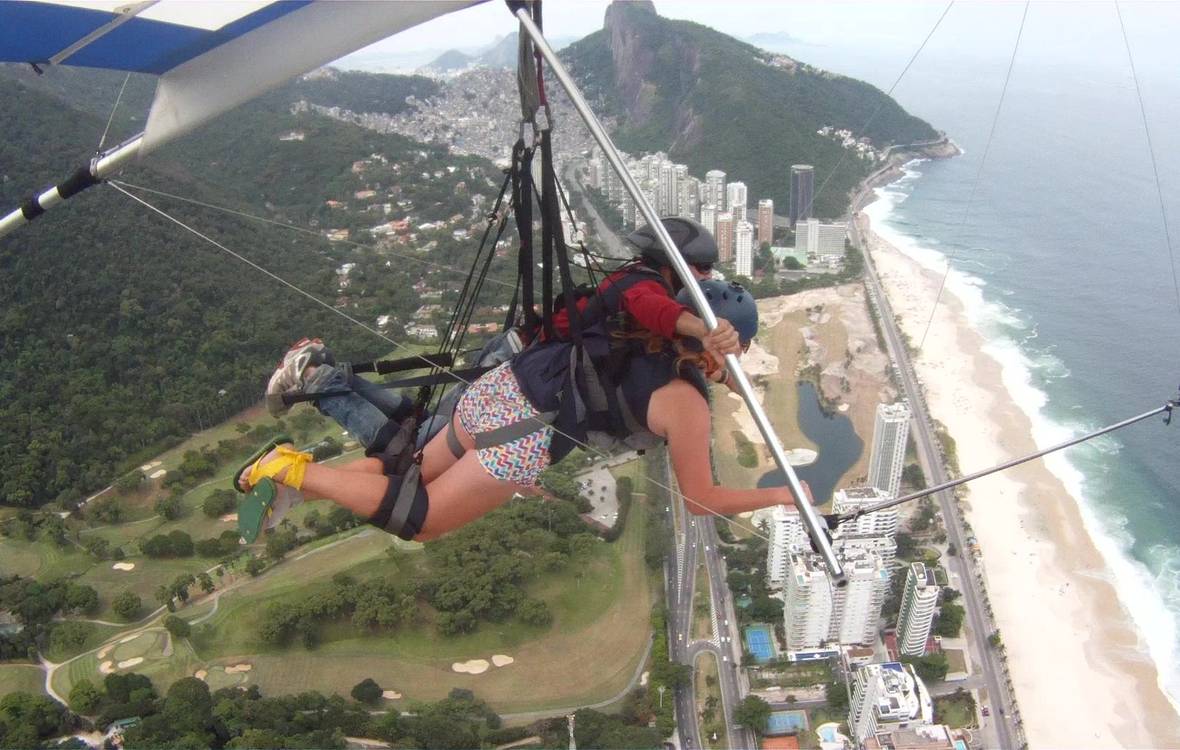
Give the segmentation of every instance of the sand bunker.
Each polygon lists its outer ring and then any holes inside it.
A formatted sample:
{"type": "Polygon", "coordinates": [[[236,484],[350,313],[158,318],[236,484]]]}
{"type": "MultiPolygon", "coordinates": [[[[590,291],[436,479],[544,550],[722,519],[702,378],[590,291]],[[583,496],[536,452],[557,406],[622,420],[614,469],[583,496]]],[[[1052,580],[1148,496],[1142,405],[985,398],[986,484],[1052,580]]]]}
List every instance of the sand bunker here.
{"type": "Polygon", "coordinates": [[[113,663],[110,661],[104,661],[99,667],[99,672],[104,675],[112,673],[114,671],[113,667],[113,663]]]}
{"type": "Polygon", "coordinates": [[[200,680],[204,681],[208,674],[206,670],[202,669],[198,670],[194,673],[194,677],[200,680]]]}
{"type": "Polygon", "coordinates": [[[138,665],[144,661],[144,657],[133,657],[133,658],[125,660],[118,662],[118,666],[120,669],[124,669],[138,665]]]}
{"type": "Polygon", "coordinates": [[[639,685],[641,686],[645,686],[648,684],[650,673],[646,671],[641,674],[639,685]]]}
{"type": "Polygon", "coordinates": [[[221,516],[219,520],[222,522],[236,522],[238,519],[238,513],[230,513],[221,516]]]}
{"type": "Polygon", "coordinates": [[[491,660],[495,667],[503,667],[514,663],[514,658],[507,655],[498,654],[492,656],[491,660]]]}
{"type": "Polygon", "coordinates": [[[123,571],[132,571],[135,567],[135,563],[119,562],[112,565],[112,569],[123,571]]]}
{"type": "Polygon", "coordinates": [[[246,663],[226,667],[224,670],[227,674],[233,674],[251,671],[253,665],[246,663]]]}
{"type": "Polygon", "coordinates": [[[790,466],[806,466],[815,462],[818,456],[817,452],[813,450],[804,448],[798,448],[785,451],[785,455],[790,466]]]}
{"type": "Polygon", "coordinates": [[[382,694],[382,698],[389,700],[397,700],[402,698],[402,694],[394,690],[385,690],[382,694]]]}
{"type": "Polygon", "coordinates": [[[483,659],[474,659],[466,662],[457,662],[452,664],[452,670],[457,673],[478,674],[485,672],[489,669],[490,665],[488,661],[483,659]]]}
{"type": "Polygon", "coordinates": [[[97,655],[97,659],[101,660],[105,659],[107,655],[113,646],[108,646],[101,649],[97,655]]]}
{"type": "Polygon", "coordinates": [[[159,469],[151,474],[149,478],[152,479],[158,479],[166,475],[167,471],[164,469],[159,469]]]}

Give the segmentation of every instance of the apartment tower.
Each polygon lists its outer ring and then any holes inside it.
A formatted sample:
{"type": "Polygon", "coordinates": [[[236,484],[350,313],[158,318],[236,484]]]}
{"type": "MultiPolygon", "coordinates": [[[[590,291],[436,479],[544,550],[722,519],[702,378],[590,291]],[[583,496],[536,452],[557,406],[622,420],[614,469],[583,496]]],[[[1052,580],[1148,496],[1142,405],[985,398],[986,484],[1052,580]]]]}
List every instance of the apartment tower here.
{"type": "Polygon", "coordinates": [[[773,226],[774,204],[772,199],[762,199],[758,201],[757,214],[757,244],[759,247],[764,244],[773,244],[773,226]]]}
{"type": "Polygon", "coordinates": [[[914,562],[909,566],[896,630],[898,647],[902,655],[911,656],[924,656],[938,602],[939,589],[932,569],[928,568],[921,562],[914,562]]]}
{"type": "Polygon", "coordinates": [[[890,497],[896,497],[900,483],[906,449],[911,413],[905,401],[889,405],[879,404],[877,408],[869,467],[868,480],[869,485],[878,489],[890,497]]]}
{"type": "Polygon", "coordinates": [[[790,194],[789,219],[793,228],[800,219],[811,218],[813,214],[814,186],[814,169],[812,165],[797,164],[791,166],[790,177],[790,194]]]}

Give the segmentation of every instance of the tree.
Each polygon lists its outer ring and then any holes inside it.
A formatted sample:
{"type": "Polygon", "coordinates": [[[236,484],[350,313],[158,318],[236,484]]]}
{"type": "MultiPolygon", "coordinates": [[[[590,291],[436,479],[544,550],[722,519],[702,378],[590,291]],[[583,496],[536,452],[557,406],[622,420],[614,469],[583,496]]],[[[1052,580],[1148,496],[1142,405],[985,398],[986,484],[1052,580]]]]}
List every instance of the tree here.
{"type": "Polygon", "coordinates": [[[835,681],[825,685],[825,698],[829,709],[838,714],[845,714],[849,708],[849,703],[848,694],[845,685],[841,682],[835,681]]]}
{"type": "Polygon", "coordinates": [[[943,653],[932,653],[919,657],[903,656],[901,660],[905,663],[912,664],[919,677],[926,683],[944,681],[949,668],[948,657],[943,653]]]}
{"type": "Polygon", "coordinates": [[[188,621],[174,615],[168,615],[163,622],[165,628],[174,638],[187,638],[191,633],[191,627],[188,621]]]}
{"type": "Polygon", "coordinates": [[[203,592],[207,594],[212,592],[215,587],[211,577],[205,572],[198,573],[197,580],[199,585],[203,592]]]}
{"type": "Polygon", "coordinates": [[[166,496],[162,496],[158,498],[154,506],[155,512],[167,520],[175,520],[180,518],[183,514],[184,509],[180,494],[171,494],[166,496]]]}
{"type": "Polygon", "coordinates": [[[88,585],[78,584],[70,584],[66,591],[65,609],[76,613],[91,614],[98,610],[99,598],[96,590],[88,585]]]}
{"type": "Polygon", "coordinates": [[[788,255],[783,258],[783,267],[787,270],[797,271],[804,269],[804,265],[799,260],[793,256],[788,255]]]}
{"type": "Polygon", "coordinates": [[[217,518],[233,510],[236,506],[237,502],[236,493],[231,490],[225,489],[216,489],[202,503],[202,511],[208,518],[217,518]]]}
{"type": "Polygon", "coordinates": [[[545,602],[537,599],[526,599],[518,609],[518,616],[521,621],[529,625],[541,627],[546,627],[552,623],[552,614],[545,602]]]}
{"type": "Polygon", "coordinates": [[[383,693],[382,689],[372,678],[366,678],[353,687],[350,694],[356,701],[372,705],[376,705],[382,697],[383,693]]]}
{"type": "Polygon", "coordinates": [[[999,649],[1003,647],[1001,635],[999,630],[996,630],[989,634],[988,639],[989,646],[995,649],[999,649]]]}
{"type": "Polygon", "coordinates": [[[757,696],[749,695],[741,701],[734,710],[733,719],[735,723],[748,729],[761,733],[765,728],[771,712],[771,707],[765,700],[757,696]]]}
{"type": "Polygon", "coordinates": [[[937,624],[934,629],[935,634],[945,637],[957,637],[960,632],[965,612],[962,606],[951,602],[945,602],[941,605],[937,624]]]}
{"type": "Polygon", "coordinates": [[[135,619],[139,613],[142,605],[140,597],[129,589],[119,594],[112,602],[112,608],[119,617],[127,621],[131,621],[135,619]]]}
{"type": "Polygon", "coordinates": [[[133,471],[122,476],[114,482],[114,488],[119,492],[124,494],[132,492],[138,489],[145,476],[140,471],[133,471]]]}
{"type": "Polygon", "coordinates": [[[264,562],[259,557],[251,557],[251,559],[247,561],[245,569],[248,574],[254,577],[258,576],[266,567],[264,562]]]}
{"type": "Polygon", "coordinates": [[[68,699],[70,707],[75,711],[81,714],[94,714],[100,706],[104,697],[102,692],[92,684],[89,679],[83,678],[74,684],[70,691],[68,699]]]}

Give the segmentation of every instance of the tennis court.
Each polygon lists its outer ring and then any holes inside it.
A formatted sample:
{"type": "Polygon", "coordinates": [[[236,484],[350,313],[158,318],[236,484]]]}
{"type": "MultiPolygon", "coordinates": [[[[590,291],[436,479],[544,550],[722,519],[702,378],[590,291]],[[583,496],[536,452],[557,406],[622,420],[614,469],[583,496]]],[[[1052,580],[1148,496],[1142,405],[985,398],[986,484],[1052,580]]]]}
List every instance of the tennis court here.
{"type": "Polygon", "coordinates": [[[750,625],[745,630],[745,636],[748,650],[753,656],[756,662],[763,663],[771,661],[775,655],[772,632],[769,625],[750,625]]]}
{"type": "Polygon", "coordinates": [[[767,722],[766,735],[772,735],[793,734],[806,730],[808,726],[806,712],[801,710],[772,711],[767,722]]]}

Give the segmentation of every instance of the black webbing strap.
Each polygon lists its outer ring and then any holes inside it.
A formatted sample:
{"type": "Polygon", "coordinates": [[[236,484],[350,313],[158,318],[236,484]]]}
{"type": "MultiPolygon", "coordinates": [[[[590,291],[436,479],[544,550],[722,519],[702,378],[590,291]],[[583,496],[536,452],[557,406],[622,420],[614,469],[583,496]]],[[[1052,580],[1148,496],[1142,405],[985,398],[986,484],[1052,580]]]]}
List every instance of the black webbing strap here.
{"type": "Polygon", "coordinates": [[[358,363],[353,363],[351,367],[352,373],[367,373],[388,374],[427,367],[451,367],[454,362],[454,354],[450,352],[420,355],[405,358],[358,363]]]}
{"type": "Polygon", "coordinates": [[[536,308],[533,275],[534,269],[532,215],[533,192],[531,170],[533,150],[526,148],[522,138],[513,147],[512,183],[513,187],[513,209],[520,241],[520,250],[518,256],[518,274],[521,286],[521,299],[525,329],[531,331],[536,330],[540,323],[536,308]]]}
{"type": "MultiPolygon", "coordinates": [[[[583,349],[582,327],[576,303],[575,286],[569,266],[557,202],[556,181],[553,165],[550,131],[545,129],[541,135],[542,165],[542,229],[546,246],[543,271],[548,273],[548,285],[552,287],[552,262],[555,254],[562,287],[562,298],[568,318],[571,339],[579,350],[583,349]]],[[[550,321],[546,334],[552,338],[556,338],[550,321]]],[[[546,299],[552,299],[551,288],[546,291],[546,299]]]]}

